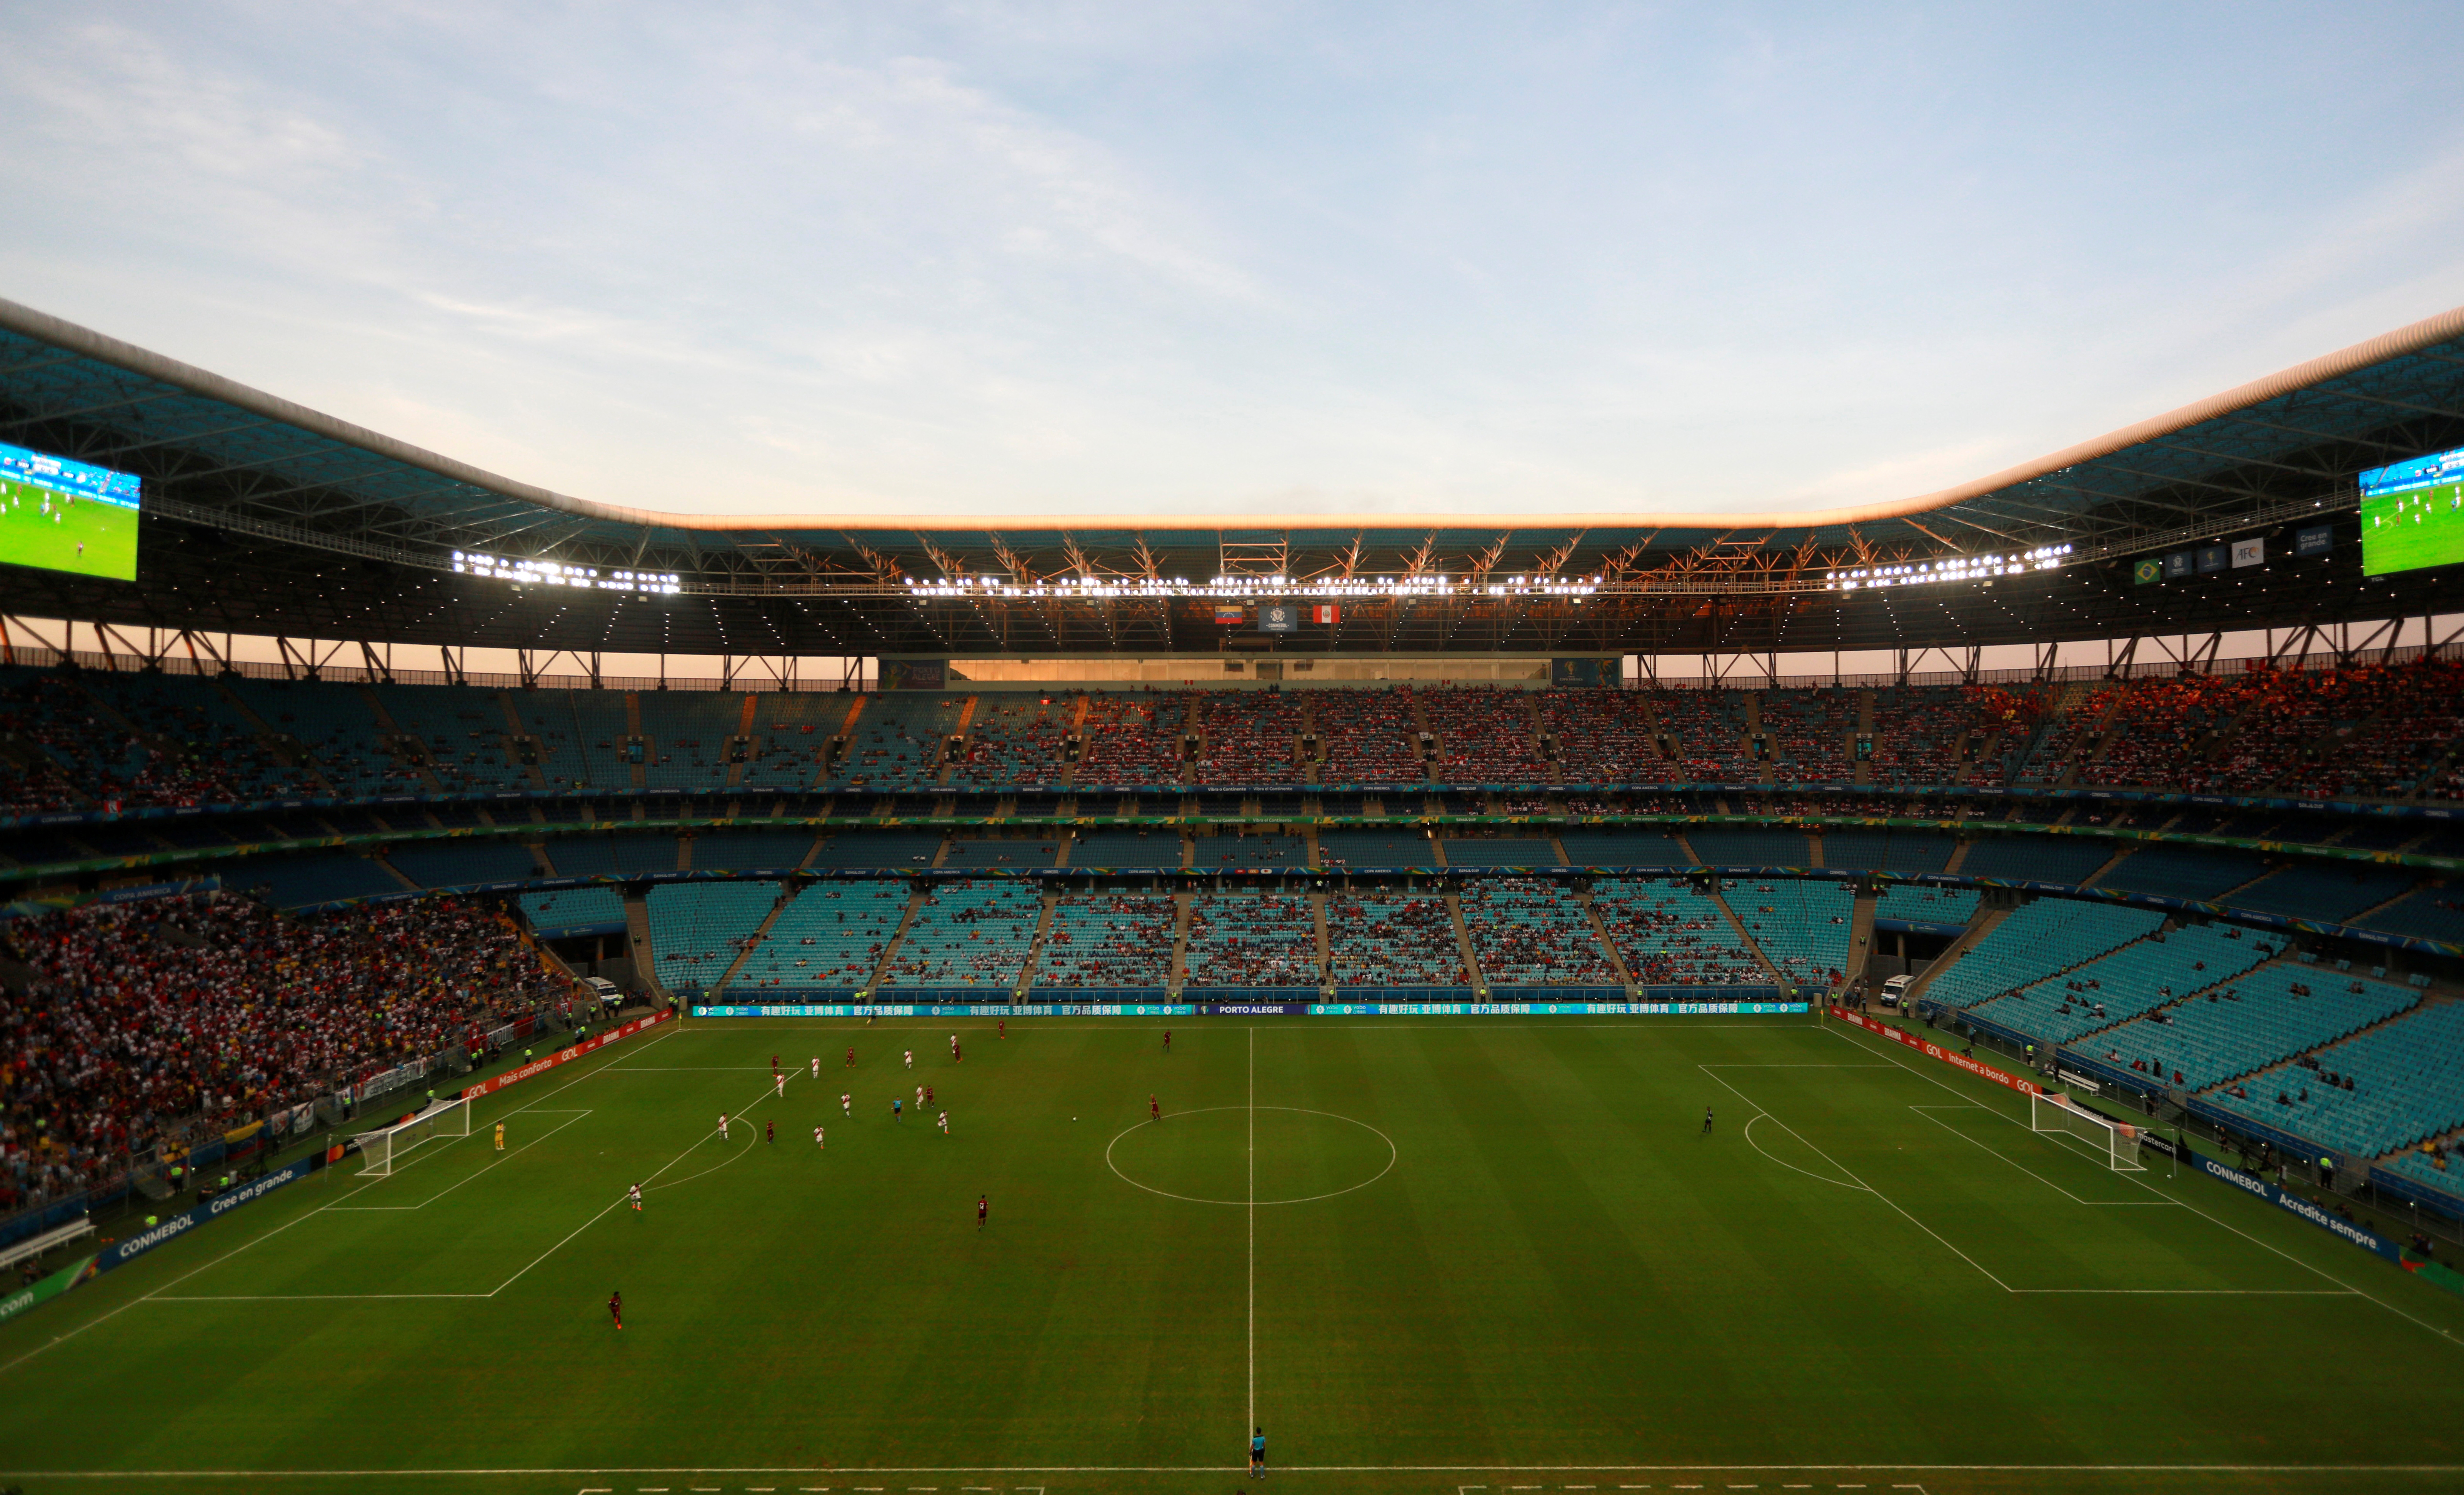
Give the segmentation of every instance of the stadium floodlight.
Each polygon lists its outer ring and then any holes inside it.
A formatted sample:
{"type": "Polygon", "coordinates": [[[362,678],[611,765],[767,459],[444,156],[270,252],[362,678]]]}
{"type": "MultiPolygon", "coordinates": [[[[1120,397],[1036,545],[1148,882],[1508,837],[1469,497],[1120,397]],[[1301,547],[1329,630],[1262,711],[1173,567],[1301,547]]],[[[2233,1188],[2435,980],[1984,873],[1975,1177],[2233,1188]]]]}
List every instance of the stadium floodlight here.
{"type": "Polygon", "coordinates": [[[2104,1165],[2116,1172],[2145,1171],[2140,1160],[2142,1128],[2115,1121],[2071,1104],[2065,1095],[2039,1091],[2031,1096],[2031,1130],[2035,1132],[2079,1139],[2104,1165]]]}
{"type": "Polygon", "coordinates": [[[470,1133],[469,1101],[458,1098],[433,1104],[415,1115],[385,1129],[354,1135],[364,1161],[360,1176],[389,1176],[397,1160],[413,1148],[438,1137],[467,1137],[470,1133]]]}

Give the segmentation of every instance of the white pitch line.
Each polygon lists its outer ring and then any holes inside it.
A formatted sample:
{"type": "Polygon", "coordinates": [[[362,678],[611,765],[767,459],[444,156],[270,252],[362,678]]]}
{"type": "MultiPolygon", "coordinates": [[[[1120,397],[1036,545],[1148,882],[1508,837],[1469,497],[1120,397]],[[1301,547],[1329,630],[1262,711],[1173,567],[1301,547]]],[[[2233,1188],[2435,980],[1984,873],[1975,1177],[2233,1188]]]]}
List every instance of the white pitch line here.
{"type": "Polygon", "coordinates": [[[2006,1122],[2013,1120],[2002,1113],[1981,1106],[1969,1106],[1955,1108],[1931,1108],[1912,1105],[1909,1109],[1927,1120],[2061,1194],[2079,1205],[2095,1207],[2179,1207],[2179,1201],[2167,1198],[2109,1201],[2083,1198],[2050,1179],[1929,1113],[1934,1109],[1984,1110],[2006,1122]]]}
{"type": "Polygon", "coordinates": [[[1247,1426],[1258,1427],[1255,1402],[1255,1214],[1256,1206],[1254,1135],[1255,1106],[1254,1097],[1254,1051],[1255,1024],[1246,1028],[1247,1072],[1246,1116],[1247,1189],[1246,1225],[1247,1244],[1247,1426]]]}
{"type": "MultiPolygon", "coordinates": [[[[825,1472],[853,1477],[924,1474],[1022,1474],[1241,1473],[1244,1465],[947,1466],[895,1466],[852,1469],[802,1466],[761,1466],[620,1468],[555,1467],[334,1469],[45,1470],[11,1471],[12,1478],[54,1480],[281,1479],[491,1478],[562,1476],[794,1475],[825,1472]]],[[[1706,1474],[1716,1473],[1851,1472],[2086,1474],[2464,1474],[2464,1464],[1884,1464],[1841,1462],[1831,1463],[1686,1465],[1286,1465],[1287,1471],[1368,1474],[1522,1473],[1548,1474],[1649,1472],[1706,1474]]]]}
{"type": "MultiPolygon", "coordinates": [[[[2464,1345],[2464,1337],[2406,1311],[2330,1272],[2209,1213],[2185,1198],[2175,1201],[2189,1212],[2358,1296],[2416,1326],[2432,1332],[2452,1344],[2464,1345]]],[[[1877,1054],[1909,1073],[1950,1093],[1969,1098],[1938,1077],[1925,1072],[1885,1051],[1876,1050],[1835,1026],[1835,1035],[1864,1051],[1877,1054]]],[[[2166,1197],[2147,1180],[2135,1178],[2127,1180],[2162,1197],[2166,1197]]]]}
{"type": "Polygon", "coordinates": [[[528,1113],[541,1115],[564,1114],[570,1118],[518,1147],[515,1148],[417,1204],[362,1206],[338,1202],[324,1207],[332,1212],[405,1212],[418,1210],[505,1163],[593,1112],[586,1109],[572,1110],[542,1110],[526,1107],[528,1113]]]}

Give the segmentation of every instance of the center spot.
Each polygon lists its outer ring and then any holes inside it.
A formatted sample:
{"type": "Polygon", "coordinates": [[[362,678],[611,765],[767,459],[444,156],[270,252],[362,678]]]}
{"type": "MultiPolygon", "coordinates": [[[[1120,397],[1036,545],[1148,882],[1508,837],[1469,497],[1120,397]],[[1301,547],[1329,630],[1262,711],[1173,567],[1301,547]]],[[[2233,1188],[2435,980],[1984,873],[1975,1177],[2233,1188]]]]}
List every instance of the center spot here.
{"type": "Polygon", "coordinates": [[[1126,1181],[1153,1193],[1195,1202],[1230,1205],[1299,1203],[1350,1192],[1375,1181],[1393,1167],[1397,1154],[1389,1137],[1366,1124],[1334,1114],[1292,1108],[1232,1106],[1176,1113],[1128,1129],[1113,1140],[1106,1155],[1113,1171],[1126,1181]]]}

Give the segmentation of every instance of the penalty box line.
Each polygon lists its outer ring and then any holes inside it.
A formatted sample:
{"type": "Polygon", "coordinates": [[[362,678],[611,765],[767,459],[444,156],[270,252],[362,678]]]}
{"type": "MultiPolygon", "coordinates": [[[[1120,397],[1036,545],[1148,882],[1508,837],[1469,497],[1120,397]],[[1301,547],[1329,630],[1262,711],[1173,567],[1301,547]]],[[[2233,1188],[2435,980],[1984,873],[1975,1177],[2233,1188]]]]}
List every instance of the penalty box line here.
{"type": "MultiPolygon", "coordinates": [[[[0,1365],[1,1376],[50,1350],[142,1304],[165,1300],[169,1289],[334,1207],[338,1200],[315,1207],[170,1279],[161,1286],[121,1304],[27,1352],[0,1365]]],[[[612,1059],[609,1065],[601,1065],[537,1098],[541,1102],[612,1066],[612,1059]]],[[[354,1198],[372,1184],[351,1190],[343,1198],[354,1198]]],[[[533,1101],[515,1109],[514,1114],[529,1109],[539,1102],[533,1101]]],[[[673,1034],[663,1034],[657,1043],[673,1034]]]]}
{"type": "MultiPolygon", "coordinates": [[[[2369,1464],[2094,1463],[1814,1463],[1426,1465],[1276,1465],[1283,1472],[1390,1474],[1745,1474],[1749,1473],[1870,1474],[2203,1474],[2319,1476],[2401,1474],[2442,1475],[2464,1473],[2464,1464],[2409,1463],[2369,1464]]],[[[67,1481],[209,1479],[307,1479],[577,1477],[804,1476],[826,1475],[852,1478],[919,1475],[1103,1475],[1131,1473],[1225,1474],[1243,1471],[1245,1465],[922,1466],[694,1466],[332,1469],[202,1469],[10,1471],[11,1478],[67,1481]]]]}
{"type": "MultiPolygon", "coordinates": [[[[2306,1261],[2227,1221],[2185,1198],[2174,1200],[2184,1209],[2342,1288],[2346,1293],[2364,1298],[2392,1314],[2443,1338],[2451,1344],[2464,1348],[2464,1336],[2410,1313],[2357,1286],[2330,1271],[2306,1261]]],[[[1879,1049],[1852,1035],[1837,1023],[1828,1029],[1835,1037],[1955,1096],[1969,1100],[1968,1095],[1938,1077],[1914,1066],[1886,1049],[1879,1049]]],[[[2164,1198],[2163,1192],[2146,1179],[2133,1177],[2126,1180],[2164,1198]]]]}
{"type": "MultiPolygon", "coordinates": [[[[138,1301],[190,1303],[385,1301],[441,1301],[491,1299],[500,1294],[627,1200],[627,1195],[620,1193],[601,1209],[554,1244],[489,1291],[463,1293],[281,1294],[254,1295],[175,1295],[160,1291],[138,1301]]],[[[706,1132],[642,1181],[647,1186],[679,1164],[711,1138],[706,1132]]],[[[756,1100],[730,1116],[730,1121],[741,1121],[763,1101],[778,1094],[777,1087],[767,1087],[756,1100]]],[[[310,1214],[320,1213],[335,1206],[327,1205],[310,1214]]],[[[185,1277],[165,1286],[176,1286],[185,1277]]],[[[752,1147],[749,1135],[745,1148],[752,1147]]]]}

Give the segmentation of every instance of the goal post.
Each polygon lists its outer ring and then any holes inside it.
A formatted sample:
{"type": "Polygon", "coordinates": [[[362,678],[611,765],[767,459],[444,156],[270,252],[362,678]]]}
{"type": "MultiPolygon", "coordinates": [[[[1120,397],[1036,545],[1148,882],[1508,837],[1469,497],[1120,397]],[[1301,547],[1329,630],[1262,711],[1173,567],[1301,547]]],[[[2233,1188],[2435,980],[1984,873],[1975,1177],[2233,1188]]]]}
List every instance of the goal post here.
{"type": "Polygon", "coordinates": [[[390,1127],[355,1135],[363,1162],[360,1176],[389,1176],[398,1160],[418,1145],[439,1137],[464,1137],[470,1135],[470,1107],[467,1099],[458,1098],[433,1104],[416,1114],[390,1127]]]}
{"type": "Polygon", "coordinates": [[[2067,1136],[2082,1141],[2098,1159],[2113,1171],[2145,1171],[2140,1157],[2142,1128],[2118,1122],[2070,1103],[2065,1096],[2040,1090],[2031,1095],[2031,1130],[2035,1132],[2067,1136]]]}

